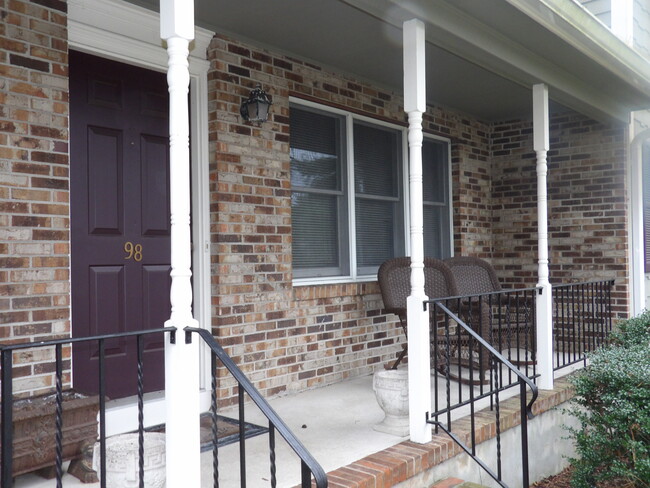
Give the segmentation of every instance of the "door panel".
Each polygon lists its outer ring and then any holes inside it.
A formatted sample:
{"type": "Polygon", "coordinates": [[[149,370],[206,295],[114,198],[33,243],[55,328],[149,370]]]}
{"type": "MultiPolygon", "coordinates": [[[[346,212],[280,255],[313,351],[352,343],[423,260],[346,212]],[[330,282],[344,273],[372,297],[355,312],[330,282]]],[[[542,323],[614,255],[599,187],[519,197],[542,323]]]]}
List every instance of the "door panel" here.
{"type": "Polygon", "coordinates": [[[121,131],[106,128],[94,127],[88,127],[88,159],[96,162],[88,168],[87,198],[89,205],[89,232],[96,235],[103,234],[122,234],[122,203],[123,199],[122,190],[123,165],[121,149],[123,145],[121,131]]]}
{"type": "Polygon", "coordinates": [[[141,157],[142,165],[142,218],[142,234],[150,236],[170,236],[170,219],[165,213],[160,212],[160,208],[169,208],[169,181],[168,140],[163,138],[148,135],[144,135],[141,141],[142,153],[141,157]]]}
{"type": "Polygon", "coordinates": [[[91,335],[111,334],[117,332],[124,332],[125,328],[124,311],[125,313],[124,294],[125,287],[124,278],[124,266],[90,266],[89,272],[90,328],[91,335]]]}
{"type": "MultiPolygon", "coordinates": [[[[170,314],[170,257],[168,115],[166,75],[76,52],[70,52],[71,189],[72,279],[72,324],[73,338],[163,327],[170,314]]],[[[111,399],[136,394],[137,348],[135,339],[110,339],[106,342],[107,394],[111,399]]],[[[95,392],[98,388],[98,346],[76,345],[73,349],[73,386],[80,391],[95,392]]],[[[144,367],[144,385],[146,391],[160,390],[164,387],[163,336],[145,340],[144,367]]]]}
{"type": "MultiPolygon", "coordinates": [[[[169,291],[171,286],[171,278],[170,274],[171,268],[169,265],[147,265],[142,268],[143,274],[143,324],[144,328],[154,328],[160,326],[155,324],[164,323],[169,317],[169,311],[159,306],[159,297],[165,294],[169,295],[169,291]]],[[[164,344],[161,336],[145,338],[144,347],[145,351],[163,350],[164,344]]]]}

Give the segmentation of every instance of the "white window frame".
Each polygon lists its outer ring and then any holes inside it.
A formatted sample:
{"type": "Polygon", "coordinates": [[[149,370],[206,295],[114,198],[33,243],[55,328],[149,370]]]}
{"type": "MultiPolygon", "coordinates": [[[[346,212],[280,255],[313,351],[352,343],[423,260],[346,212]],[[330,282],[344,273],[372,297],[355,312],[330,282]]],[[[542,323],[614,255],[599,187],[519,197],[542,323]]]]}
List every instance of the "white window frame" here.
{"type": "MultiPolygon", "coordinates": [[[[408,127],[357,114],[348,111],[295,97],[289,97],[290,105],[301,106],[344,117],[346,124],[346,164],[348,219],[348,255],[350,271],[347,275],[324,277],[294,278],[293,286],[303,286],[376,281],[376,274],[366,275],[358,274],[356,250],[356,214],[354,176],[354,140],[353,133],[355,121],[361,121],[399,131],[401,135],[401,187],[403,206],[403,231],[405,255],[409,255],[410,247],[410,234],[409,230],[410,222],[408,207],[410,198],[409,187],[408,127]]],[[[449,219],[450,251],[453,256],[453,214],[451,162],[451,139],[425,133],[425,137],[446,143],[448,152],[447,159],[447,186],[449,209],[449,219]]]]}

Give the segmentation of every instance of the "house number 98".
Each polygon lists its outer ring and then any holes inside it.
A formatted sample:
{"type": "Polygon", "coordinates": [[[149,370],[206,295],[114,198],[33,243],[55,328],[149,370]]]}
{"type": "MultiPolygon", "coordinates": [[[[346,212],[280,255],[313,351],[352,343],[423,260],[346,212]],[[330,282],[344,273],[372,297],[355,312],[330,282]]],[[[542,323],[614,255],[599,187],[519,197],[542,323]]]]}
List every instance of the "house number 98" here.
{"type": "Polygon", "coordinates": [[[124,259],[128,260],[129,259],[133,259],[138,262],[142,260],[143,255],[142,254],[143,249],[141,244],[135,244],[135,246],[132,242],[128,241],[124,244],[124,250],[126,254],[124,259]]]}

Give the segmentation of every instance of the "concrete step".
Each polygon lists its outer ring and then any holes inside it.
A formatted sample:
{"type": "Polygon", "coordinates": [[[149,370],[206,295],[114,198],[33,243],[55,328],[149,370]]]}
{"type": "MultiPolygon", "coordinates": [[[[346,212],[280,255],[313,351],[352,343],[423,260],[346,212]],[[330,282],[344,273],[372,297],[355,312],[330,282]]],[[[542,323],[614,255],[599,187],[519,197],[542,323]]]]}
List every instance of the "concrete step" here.
{"type": "Polygon", "coordinates": [[[467,482],[461,479],[457,478],[450,478],[436,482],[430,488],[488,488],[483,485],[471,482],[467,482]]]}

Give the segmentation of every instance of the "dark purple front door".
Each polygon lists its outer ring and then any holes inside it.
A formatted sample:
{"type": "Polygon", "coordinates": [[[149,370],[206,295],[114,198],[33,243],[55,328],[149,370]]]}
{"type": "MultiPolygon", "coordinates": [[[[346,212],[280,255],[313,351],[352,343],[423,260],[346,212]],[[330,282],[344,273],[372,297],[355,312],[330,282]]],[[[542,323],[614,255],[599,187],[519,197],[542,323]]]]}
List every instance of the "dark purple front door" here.
{"type": "MultiPolygon", "coordinates": [[[[72,337],[81,337],[162,327],[169,316],[170,256],[168,113],[168,97],[165,75],[86,54],[70,51],[71,212],[72,258],[72,337]]],[[[113,399],[136,394],[136,340],[114,339],[106,343],[107,394],[113,399]]],[[[73,347],[73,385],[78,390],[91,393],[98,390],[98,346],[94,345],[73,347]]],[[[159,335],[144,342],[144,379],[146,392],[163,389],[163,338],[159,335]]]]}

